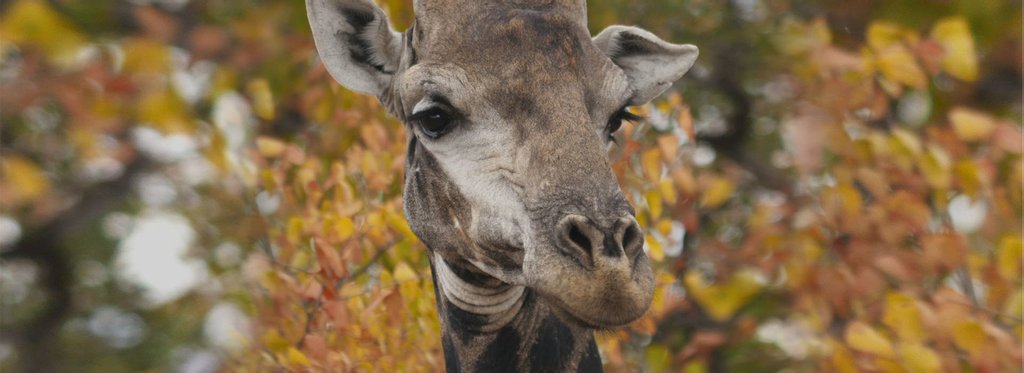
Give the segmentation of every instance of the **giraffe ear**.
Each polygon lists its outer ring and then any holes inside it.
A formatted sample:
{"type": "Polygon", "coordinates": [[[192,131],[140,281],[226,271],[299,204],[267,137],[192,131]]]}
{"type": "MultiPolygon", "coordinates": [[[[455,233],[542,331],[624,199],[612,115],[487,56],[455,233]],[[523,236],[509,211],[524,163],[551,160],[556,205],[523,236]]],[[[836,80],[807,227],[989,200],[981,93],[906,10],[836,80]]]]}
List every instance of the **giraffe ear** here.
{"type": "Polygon", "coordinates": [[[635,92],[629,105],[638,105],[646,103],[661,94],[686,73],[698,58],[698,47],[688,44],[674,44],[666,42],[645,30],[634,27],[615,25],[605,29],[593,39],[594,44],[613,60],[612,61],[625,72],[635,92]]]}
{"type": "Polygon", "coordinates": [[[349,89],[366,94],[378,96],[387,88],[399,64],[401,52],[401,35],[391,29],[386,15],[380,7],[368,0],[306,0],[307,14],[318,53],[330,75],[339,83],[349,89]]]}

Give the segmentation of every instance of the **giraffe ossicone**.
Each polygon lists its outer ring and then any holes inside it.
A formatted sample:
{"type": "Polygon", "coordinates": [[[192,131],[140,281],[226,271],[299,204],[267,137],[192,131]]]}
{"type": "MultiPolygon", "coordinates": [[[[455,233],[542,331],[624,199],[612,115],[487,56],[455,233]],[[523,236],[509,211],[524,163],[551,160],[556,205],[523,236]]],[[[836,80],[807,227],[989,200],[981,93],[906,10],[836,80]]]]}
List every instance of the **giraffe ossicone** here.
{"type": "Polygon", "coordinates": [[[419,0],[414,4],[415,21],[403,34],[393,31],[384,10],[369,0],[305,0],[318,54],[332,77],[346,88],[377,97],[392,115],[406,123],[408,139],[403,205],[411,229],[428,248],[442,326],[442,341],[448,372],[601,371],[601,362],[592,331],[620,327],[640,318],[651,304],[654,276],[643,248],[643,235],[610,167],[607,145],[623,120],[633,119],[625,108],[646,103],[669,88],[695,63],[697,47],[669,43],[638,27],[610,26],[592,38],[587,28],[585,0],[419,0]]]}

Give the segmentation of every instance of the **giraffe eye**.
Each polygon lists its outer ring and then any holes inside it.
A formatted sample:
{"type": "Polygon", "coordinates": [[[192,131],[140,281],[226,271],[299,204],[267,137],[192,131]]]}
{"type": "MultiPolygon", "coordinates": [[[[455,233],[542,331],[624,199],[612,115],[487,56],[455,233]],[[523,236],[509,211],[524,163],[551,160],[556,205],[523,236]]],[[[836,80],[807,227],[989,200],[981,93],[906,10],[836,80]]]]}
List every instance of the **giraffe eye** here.
{"type": "Polygon", "coordinates": [[[643,118],[628,111],[627,108],[623,107],[610,117],[606,129],[608,141],[615,141],[613,136],[621,127],[623,121],[636,122],[643,118]]]}
{"type": "Polygon", "coordinates": [[[420,129],[423,134],[429,138],[436,139],[448,132],[452,126],[453,118],[451,114],[440,108],[431,108],[414,114],[409,117],[409,121],[420,129]]]}

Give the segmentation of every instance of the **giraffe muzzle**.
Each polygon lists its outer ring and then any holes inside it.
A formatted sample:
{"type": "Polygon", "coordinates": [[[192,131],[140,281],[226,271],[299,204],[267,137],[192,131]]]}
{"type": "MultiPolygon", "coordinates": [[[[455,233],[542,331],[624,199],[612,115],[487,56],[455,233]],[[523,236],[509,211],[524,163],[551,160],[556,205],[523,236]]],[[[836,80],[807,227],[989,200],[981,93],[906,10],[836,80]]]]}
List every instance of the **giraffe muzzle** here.
{"type": "Polygon", "coordinates": [[[602,225],[587,217],[571,213],[560,220],[555,231],[558,237],[557,246],[560,252],[576,261],[583,267],[589,270],[595,270],[599,267],[603,267],[604,262],[617,262],[624,259],[630,262],[635,262],[643,246],[643,236],[635,219],[631,216],[620,217],[607,225],[602,225]]]}

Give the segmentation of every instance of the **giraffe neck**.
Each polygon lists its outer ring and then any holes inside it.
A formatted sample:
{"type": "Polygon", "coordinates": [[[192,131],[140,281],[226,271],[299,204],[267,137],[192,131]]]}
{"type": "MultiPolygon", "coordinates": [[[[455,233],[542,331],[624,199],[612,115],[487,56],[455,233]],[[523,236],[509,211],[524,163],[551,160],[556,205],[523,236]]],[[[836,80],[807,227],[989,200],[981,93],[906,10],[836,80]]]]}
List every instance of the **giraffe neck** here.
{"type": "Polygon", "coordinates": [[[442,331],[442,343],[448,372],[601,372],[602,366],[592,330],[564,323],[542,302],[534,291],[523,287],[508,284],[486,275],[448,262],[437,254],[430,258],[442,331]]]}

